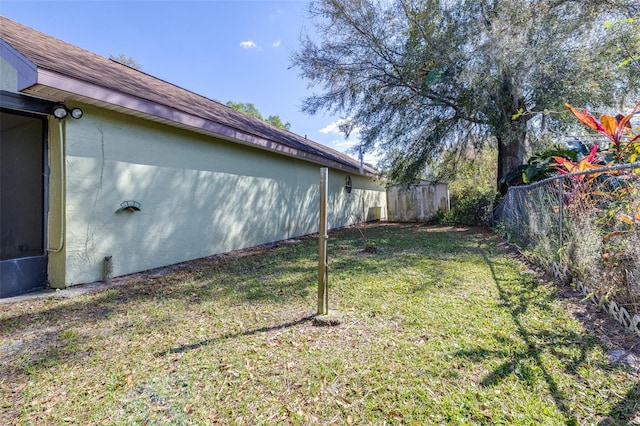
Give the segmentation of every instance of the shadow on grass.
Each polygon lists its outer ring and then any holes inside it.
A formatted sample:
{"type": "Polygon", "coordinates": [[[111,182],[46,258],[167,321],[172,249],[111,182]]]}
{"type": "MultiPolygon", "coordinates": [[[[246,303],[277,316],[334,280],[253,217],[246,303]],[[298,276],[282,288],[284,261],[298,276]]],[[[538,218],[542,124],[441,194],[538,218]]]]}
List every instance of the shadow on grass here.
{"type": "MultiPolygon", "coordinates": [[[[171,327],[173,319],[170,315],[133,318],[130,313],[137,310],[140,303],[150,303],[153,309],[170,312],[175,310],[174,302],[181,309],[193,310],[203,303],[213,300],[223,300],[228,304],[265,301],[276,303],[285,303],[306,298],[317,281],[317,243],[315,238],[309,236],[291,244],[274,244],[172,266],[148,272],[136,278],[126,278],[127,284],[72,299],[53,299],[28,302],[13,313],[8,308],[0,318],[0,342],[4,371],[15,377],[26,369],[43,369],[60,362],[69,361],[82,364],[85,354],[77,351],[89,337],[85,335],[85,331],[113,325],[112,319],[122,317],[126,319],[117,323],[113,333],[119,333],[128,327],[145,328],[135,321],[149,322],[149,327],[171,327]]],[[[383,253],[370,256],[355,255],[361,242],[355,229],[334,230],[330,235],[330,263],[334,271],[353,271],[355,265],[370,272],[380,267],[379,262],[386,263],[387,270],[395,270],[422,256],[438,258],[458,256],[475,243],[474,230],[455,230],[407,224],[380,224],[367,227],[369,239],[383,242],[383,253]]]]}
{"type": "MultiPolygon", "coordinates": [[[[498,353],[493,354],[506,357],[510,356],[509,360],[501,365],[485,378],[481,384],[490,386],[498,382],[507,376],[515,373],[525,360],[533,360],[541,372],[557,408],[564,416],[567,424],[578,424],[578,420],[572,413],[566,402],[566,394],[560,387],[542,361],[541,357],[543,350],[547,350],[563,366],[564,373],[576,376],[579,367],[588,362],[587,358],[590,351],[602,345],[595,336],[571,331],[545,330],[538,332],[530,332],[525,326],[521,318],[533,301],[528,290],[524,289],[518,292],[510,292],[501,284],[501,280],[496,271],[495,266],[485,253],[485,260],[490,269],[504,307],[510,310],[511,316],[520,337],[527,346],[526,350],[514,354],[498,353]],[[567,349],[579,350],[579,355],[574,355],[565,351],[567,349]]],[[[602,425],[611,425],[628,424],[633,420],[640,421],[640,383],[636,382],[623,398],[609,411],[606,418],[598,424],[602,425]]],[[[482,349],[475,353],[464,354],[472,357],[487,356],[487,351],[482,349]]],[[[602,363],[596,366],[604,370],[615,368],[602,363]]],[[[519,378],[527,380],[519,371],[519,378]]]]}
{"type": "Polygon", "coordinates": [[[278,247],[272,251],[266,251],[235,258],[227,254],[214,256],[209,260],[195,260],[192,266],[189,261],[176,267],[176,265],[132,275],[117,286],[71,299],[58,298],[28,301],[22,303],[42,304],[40,308],[13,315],[7,307],[7,317],[0,320],[0,337],[43,319],[50,325],[60,322],[81,321],[93,322],[117,312],[127,311],[127,305],[143,300],[173,300],[185,302],[191,305],[214,298],[233,297],[237,302],[263,300],[286,301],[290,298],[305,297],[315,281],[314,271],[303,265],[295,264],[298,252],[288,252],[278,247]],[[278,276],[294,276],[298,278],[282,283],[277,281],[278,276]],[[265,275],[265,270],[273,272],[265,275]]]}
{"type": "Polygon", "coordinates": [[[395,224],[392,226],[368,227],[368,241],[376,243],[377,251],[373,253],[364,252],[357,228],[346,229],[330,234],[328,250],[330,271],[350,273],[356,271],[366,274],[387,273],[398,271],[409,267],[429,270],[430,274],[427,281],[416,287],[416,291],[431,289],[438,286],[450,286],[456,283],[444,283],[451,270],[445,267],[439,268],[446,262],[457,262],[461,257],[480,256],[484,252],[478,248],[479,241],[492,242],[476,229],[446,227],[448,228],[411,224],[395,224]]]}
{"type": "Polygon", "coordinates": [[[640,383],[636,382],[635,386],[629,390],[627,394],[610,410],[607,417],[598,424],[601,426],[619,425],[626,424],[639,424],[640,420],[640,383]]]}
{"type": "Polygon", "coordinates": [[[158,357],[170,354],[181,353],[196,349],[213,344],[236,338],[264,333],[291,328],[303,324],[312,320],[316,317],[316,313],[311,315],[306,316],[297,320],[286,323],[273,326],[268,326],[235,333],[229,333],[222,336],[204,340],[196,343],[185,345],[154,354],[158,357]]]}
{"type": "Polygon", "coordinates": [[[545,364],[542,358],[543,352],[547,351],[555,356],[558,361],[563,364],[564,371],[569,374],[576,374],[576,368],[587,362],[587,354],[598,345],[597,341],[593,336],[585,335],[571,331],[555,330],[544,330],[537,332],[530,331],[526,325],[526,321],[523,317],[530,307],[534,305],[543,310],[550,310],[548,300],[539,301],[539,295],[535,295],[532,288],[520,288],[511,291],[502,278],[496,270],[496,266],[485,253],[484,259],[490,270],[501,300],[501,305],[509,311],[519,337],[526,347],[521,350],[513,352],[509,350],[504,351],[481,348],[469,351],[460,351],[456,354],[476,361],[493,356],[507,359],[480,382],[484,386],[493,386],[504,380],[511,375],[515,375],[519,380],[533,385],[537,380],[538,375],[541,375],[558,411],[564,416],[566,425],[578,425],[578,420],[567,403],[567,394],[560,386],[545,364]],[[536,371],[531,368],[531,364],[535,365],[536,371]],[[578,349],[580,354],[575,354],[578,349]]]}
{"type": "MultiPolygon", "coordinates": [[[[94,351],[86,343],[95,337],[96,331],[100,340],[133,329],[144,329],[147,322],[149,329],[171,326],[181,318],[171,313],[182,310],[197,311],[200,305],[208,306],[210,301],[221,301],[227,305],[268,301],[277,304],[304,299],[315,282],[315,272],[307,267],[304,259],[315,249],[315,241],[309,241],[252,252],[241,256],[221,255],[176,268],[149,272],[137,278],[129,277],[126,284],[71,299],[45,299],[22,302],[13,310],[10,306],[4,307],[0,319],[0,356],[3,366],[0,372],[0,379],[17,380],[25,375],[65,362],[80,364],[94,351]],[[141,306],[153,313],[136,317],[132,313],[139,310],[141,306]]],[[[279,327],[293,326],[294,322],[279,327]]]]}

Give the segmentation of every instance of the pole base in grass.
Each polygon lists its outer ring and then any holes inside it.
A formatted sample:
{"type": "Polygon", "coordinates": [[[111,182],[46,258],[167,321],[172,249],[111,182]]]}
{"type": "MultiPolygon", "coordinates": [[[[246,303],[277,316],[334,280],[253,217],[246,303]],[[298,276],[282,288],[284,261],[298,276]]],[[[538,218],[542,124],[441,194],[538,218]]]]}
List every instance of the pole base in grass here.
{"type": "Polygon", "coordinates": [[[313,319],[313,324],[316,326],[336,326],[342,324],[342,314],[338,311],[333,310],[329,310],[326,315],[316,315],[313,319]]]}

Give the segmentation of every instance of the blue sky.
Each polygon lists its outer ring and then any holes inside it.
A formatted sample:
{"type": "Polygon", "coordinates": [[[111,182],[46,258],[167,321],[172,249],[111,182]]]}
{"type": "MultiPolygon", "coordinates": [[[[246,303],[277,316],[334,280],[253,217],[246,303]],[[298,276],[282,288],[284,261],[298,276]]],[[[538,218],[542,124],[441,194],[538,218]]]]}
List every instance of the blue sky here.
{"type": "MultiPolygon", "coordinates": [[[[189,1],[169,0],[112,0],[108,1],[86,0],[68,1],[0,0],[0,14],[28,26],[85,49],[104,56],[124,54],[135,58],[145,72],[199,94],[225,103],[229,100],[254,103],[264,116],[277,115],[292,124],[291,131],[344,152],[359,139],[357,133],[352,133],[348,142],[337,130],[336,124],[340,117],[321,114],[311,116],[300,111],[302,99],[311,93],[306,82],[299,77],[297,69],[289,69],[291,53],[299,48],[300,35],[314,30],[307,8],[309,2],[302,0],[193,0],[189,1]]],[[[364,160],[373,162],[368,155],[364,160]]]]}

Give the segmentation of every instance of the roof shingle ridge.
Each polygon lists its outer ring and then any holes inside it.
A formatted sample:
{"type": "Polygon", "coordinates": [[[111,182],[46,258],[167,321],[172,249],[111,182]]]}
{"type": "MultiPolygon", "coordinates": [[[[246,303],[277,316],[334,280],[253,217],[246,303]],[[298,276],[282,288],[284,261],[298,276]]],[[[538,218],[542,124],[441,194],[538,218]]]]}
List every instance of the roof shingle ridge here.
{"type": "MultiPolygon", "coordinates": [[[[38,67],[111,90],[142,99],[205,119],[241,132],[325,157],[355,168],[359,165],[357,160],[343,153],[288,130],[279,128],[267,122],[235,110],[220,102],[161,78],[69,43],[0,15],[0,34],[1,38],[10,38],[7,42],[38,67]],[[16,36],[15,31],[30,34],[22,37],[16,36]],[[43,53],[43,44],[49,48],[43,53]],[[57,53],[66,60],[56,58],[57,53]],[[41,43],[33,43],[36,39],[41,43]],[[170,87],[176,92],[171,93],[170,87]]],[[[369,172],[375,171],[366,166],[369,172]]]]}

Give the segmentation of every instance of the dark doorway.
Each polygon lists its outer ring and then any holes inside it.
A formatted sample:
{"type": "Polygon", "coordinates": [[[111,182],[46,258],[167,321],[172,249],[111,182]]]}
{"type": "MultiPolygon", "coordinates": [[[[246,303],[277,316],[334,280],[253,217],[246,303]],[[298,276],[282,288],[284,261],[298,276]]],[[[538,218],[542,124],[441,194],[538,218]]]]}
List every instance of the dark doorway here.
{"type": "Polygon", "coordinates": [[[46,223],[45,219],[47,187],[46,141],[47,119],[41,116],[5,110],[0,110],[0,297],[8,297],[44,287],[47,281],[46,223]]]}

